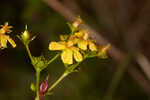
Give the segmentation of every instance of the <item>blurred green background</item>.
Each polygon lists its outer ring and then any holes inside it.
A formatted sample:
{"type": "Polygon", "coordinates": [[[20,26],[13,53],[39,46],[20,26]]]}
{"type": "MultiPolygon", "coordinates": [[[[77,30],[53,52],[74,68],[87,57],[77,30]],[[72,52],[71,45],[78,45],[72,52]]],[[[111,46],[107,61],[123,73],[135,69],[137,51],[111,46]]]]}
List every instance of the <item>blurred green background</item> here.
{"type": "MultiPolygon", "coordinates": [[[[13,31],[11,35],[16,42],[18,46],[14,49],[9,46],[9,48],[4,50],[0,51],[0,100],[34,100],[34,93],[30,89],[30,83],[35,81],[35,73],[28,56],[22,43],[17,39],[16,35],[17,35],[24,31],[25,25],[28,25],[28,30],[35,35],[37,35],[36,39],[30,44],[31,51],[34,56],[39,56],[43,53],[47,58],[51,58],[54,55],[48,49],[49,42],[53,40],[58,40],[60,34],[69,34],[69,29],[67,25],[67,21],[65,18],[50,7],[42,0],[1,0],[0,5],[0,25],[7,21],[13,26],[13,31]]],[[[149,24],[150,23],[149,16],[150,3],[149,0],[84,0],[58,0],[62,3],[73,11],[74,11],[83,18],[84,21],[98,31],[100,30],[104,32],[102,35],[109,40],[109,41],[127,54],[128,53],[132,55],[132,51],[140,51],[149,58],[150,56],[149,24]],[[132,26],[135,31],[132,34],[128,31],[132,26]],[[140,25],[134,29],[134,27],[140,19],[140,25]],[[138,35],[139,31],[143,34],[138,35]]],[[[58,86],[55,90],[53,95],[46,97],[45,100],[103,100],[103,98],[109,91],[110,93],[109,86],[111,85],[111,81],[114,80],[113,76],[118,70],[122,70],[120,67],[124,65],[124,61],[117,63],[113,61],[113,58],[109,57],[106,59],[89,59],[84,62],[80,65],[80,72],[72,74],[63,81],[58,86]]],[[[148,100],[148,95],[144,92],[143,88],[139,86],[135,80],[126,72],[121,78],[113,95],[113,100],[148,100]]],[[[61,74],[65,70],[60,58],[54,62],[46,69],[42,72],[41,79],[42,81],[49,73],[49,83],[52,84],[61,74]]],[[[142,72],[138,65],[131,56],[131,59],[134,63],[139,71],[142,72]]]]}

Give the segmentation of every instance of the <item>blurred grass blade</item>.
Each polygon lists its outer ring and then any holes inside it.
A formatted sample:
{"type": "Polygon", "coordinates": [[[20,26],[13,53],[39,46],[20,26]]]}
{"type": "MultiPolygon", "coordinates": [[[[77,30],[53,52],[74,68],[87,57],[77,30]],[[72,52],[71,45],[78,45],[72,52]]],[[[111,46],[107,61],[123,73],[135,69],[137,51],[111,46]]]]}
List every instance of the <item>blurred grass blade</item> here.
{"type": "Polygon", "coordinates": [[[115,72],[110,85],[108,88],[108,90],[106,94],[103,99],[104,100],[112,100],[114,94],[120,82],[121,78],[122,78],[126,68],[128,65],[131,57],[130,57],[128,54],[120,64],[119,63],[118,70],[115,72]]]}

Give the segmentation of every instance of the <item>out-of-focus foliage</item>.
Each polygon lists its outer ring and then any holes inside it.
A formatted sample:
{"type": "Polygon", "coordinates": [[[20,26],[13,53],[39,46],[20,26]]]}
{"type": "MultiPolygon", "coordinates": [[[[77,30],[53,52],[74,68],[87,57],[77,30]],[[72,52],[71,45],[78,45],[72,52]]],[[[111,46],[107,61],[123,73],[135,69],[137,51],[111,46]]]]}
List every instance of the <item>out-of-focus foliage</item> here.
{"type": "MultiPolygon", "coordinates": [[[[14,49],[11,48],[0,51],[0,100],[33,100],[34,98],[32,91],[30,91],[30,85],[32,81],[35,81],[33,77],[34,71],[29,59],[23,46],[20,42],[16,37],[16,35],[23,31],[26,24],[28,25],[28,30],[37,35],[37,37],[30,45],[32,54],[38,57],[41,53],[47,56],[54,56],[48,49],[48,45],[50,41],[54,40],[58,40],[58,35],[68,33],[69,30],[66,19],[60,15],[51,8],[41,0],[2,0],[0,4],[0,24],[2,24],[7,20],[13,27],[12,37],[16,40],[17,47],[14,49]]],[[[142,0],[144,1],[136,0],[116,0],[118,1],[110,0],[77,0],[77,3],[80,9],[83,10],[78,11],[85,22],[96,28],[102,30],[107,33],[102,35],[106,37],[113,43],[117,45],[121,50],[127,51],[133,42],[132,37],[136,40],[136,34],[125,34],[131,25],[132,26],[136,25],[134,22],[142,16],[135,15],[140,11],[140,7],[144,7],[144,6],[148,0],[142,0]],[[128,42],[131,42],[130,46],[128,42]]],[[[119,67],[117,64],[112,61],[111,57],[104,60],[90,59],[81,64],[81,68],[79,73],[74,73],[68,77],[60,84],[58,86],[54,92],[54,94],[45,98],[45,100],[101,100],[106,93],[112,79],[112,77],[119,67]]],[[[114,100],[148,100],[147,96],[141,87],[126,73],[125,73],[116,91],[114,97],[113,95],[114,100]]],[[[61,74],[64,70],[63,66],[60,59],[56,61],[49,66],[48,65],[47,71],[43,70],[41,79],[44,79],[49,73],[49,80],[50,84],[56,80],[61,74]]],[[[141,31],[140,46],[141,51],[150,56],[149,49],[149,45],[146,50],[142,48],[150,43],[149,38],[149,29],[141,31]]],[[[145,21],[140,20],[142,25],[149,21],[146,15],[145,21]]],[[[70,6],[68,2],[72,2],[72,0],[61,0],[66,2],[68,7],[70,6]]]]}

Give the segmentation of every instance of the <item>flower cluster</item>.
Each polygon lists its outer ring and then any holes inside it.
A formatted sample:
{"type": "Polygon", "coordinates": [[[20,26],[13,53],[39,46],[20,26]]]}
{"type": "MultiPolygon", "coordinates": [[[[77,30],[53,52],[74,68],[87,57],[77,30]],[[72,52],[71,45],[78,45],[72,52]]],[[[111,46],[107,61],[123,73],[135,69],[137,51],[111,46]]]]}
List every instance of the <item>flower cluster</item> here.
{"type": "MultiPolygon", "coordinates": [[[[95,43],[97,42],[89,37],[90,36],[90,32],[88,30],[84,29],[80,29],[79,27],[82,23],[82,21],[80,17],[78,17],[72,24],[68,24],[71,30],[70,34],[68,35],[60,35],[60,41],[57,42],[55,41],[50,42],[49,46],[49,50],[53,51],[58,50],[62,51],[61,52],[61,54],[59,53],[49,60],[45,59],[45,58],[43,55],[39,56],[32,56],[32,54],[30,50],[29,45],[36,37],[36,36],[31,35],[26,26],[24,32],[17,36],[21,41],[24,45],[25,47],[32,64],[36,72],[36,84],[32,83],[31,82],[30,89],[35,92],[36,92],[36,95],[35,100],[42,100],[45,95],[49,95],[52,94],[53,89],[57,86],[57,84],[61,82],[65,77],[74,72],[77,72],[78,70],[78,66],[84,59],[94,57],[106,58],[107,56],[107,51],[109,50],[110,46],[110,44],[101,47],[95,43]],[[43,69],[48,68],[46,67],[60,56],[61,55],[62,62],[63,62],[66,68],[64,72],[56,82],[54,82],[49,88],[48,81],[48,77],[43,81],[42,81],[40,85],[40,74],[43,69]],[[77,62],[75,63],[74,64],[74,59],[77,62]]],[[[7,47],[7,42],[9,42],[12,46],[13,48],[17,46],[16,45],[14,41],[10,38],[8,34],[9,34],[13,31],[11,31],[12,26],[9,26],[7,21],[5,24],[0,26],[0,49],[8,48],[7,47]]]]}
{"type": "Polygon", "coordinates": [[[5,33],[11,34],[9,33],[13,32],[11,30],[12,26],[8,26],[8,22],[4,22],[6,23],[3,25],[1,25],[0,32],[0,49],[8,48],[7,47],[7,42],[9,42],[12,46],[14,49],[16,46],[16,45],[14,41],[9,37],[10,36],[5,33]]]}
{"type": "Polygon", "coordinates": [[[56,50],[60,50],[62,51],[61,56],[61,60],[62,58],[63,63],[68,64],[73,64],[73,58],[74,58],[76,62],[80,62],[85,58],[83,57],[87,54],[91,54],[91,52],[94,52],[94,56],[101,56],[99,57],[104,58],[106,57],[106,53],[110,46],[111,45],[107,45],[102,48],[97,45],[95,41],[89,38],[90,33],[89,32],[88,30],[84,29],[79,29],[79,25],[83,22],[82,21],[79,17],[71,24],[70,23],[71,27],[71,31],[72,29],[73,31],[74,32],[69,35],[61,35],[60,37],[60,41],[56,42],[50,42],[49,46],[49,50],[53,50],[52,51],[56,50]]]}

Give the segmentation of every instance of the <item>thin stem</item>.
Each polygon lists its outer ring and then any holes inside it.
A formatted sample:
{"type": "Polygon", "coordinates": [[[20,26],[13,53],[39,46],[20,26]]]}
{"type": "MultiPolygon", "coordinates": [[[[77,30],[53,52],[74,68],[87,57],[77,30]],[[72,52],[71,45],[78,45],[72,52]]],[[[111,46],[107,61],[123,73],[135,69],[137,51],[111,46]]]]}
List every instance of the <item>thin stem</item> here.
{"type": "Polygon", "coordinates": [[[48,61],[48,65],[49,64],[55,60],[55,59],[59,57],[60,54],[58,54],[60,53],[56,54],[53,58],[48,61]]]}
{"type": "Polygon", "coordinates": [[[68,73],[64,72],[56,82],[52,84],[52,85],[48,90],[50,93],[63,79],[68,75],[70,74],[68,73]]]}
{"type": "Polygon", "coordinates": [[[36,70],[36,100],[40,100],[40,99],[39,96],[40,98],[39,90],[39,86],[40,74],[40,70],[36,70]]]}
{"type": "MultiPolygon", "coordinates": [[[[40,76],[40,74],[41,70],[39,69],[34,65],[33,65],[36,70],[36,95],[35,100],[40,100],[39,86],[40,76]]],[[[33,62],[33,58],[29,48],[29,45],[27,44],[25,45],[26,49],[26,50],[31,61],[32,62],[33,62]]]]}
{"type": "Polygon", "coordinates": [[[59,80],[56,80],[56,82],[52,84],[50,88],[49,87],[48,92],[51,92],[63,79],[67,76],[73,72],[74,72],[75,68],[81,63],[79,62],[67,68],[65,72],[57,79],[59,80]]]}
{"type": "Polygon", "coordinates": [[[33,59],[28,45],[25,45],[27,52],[32,63],[33,59]]]}

